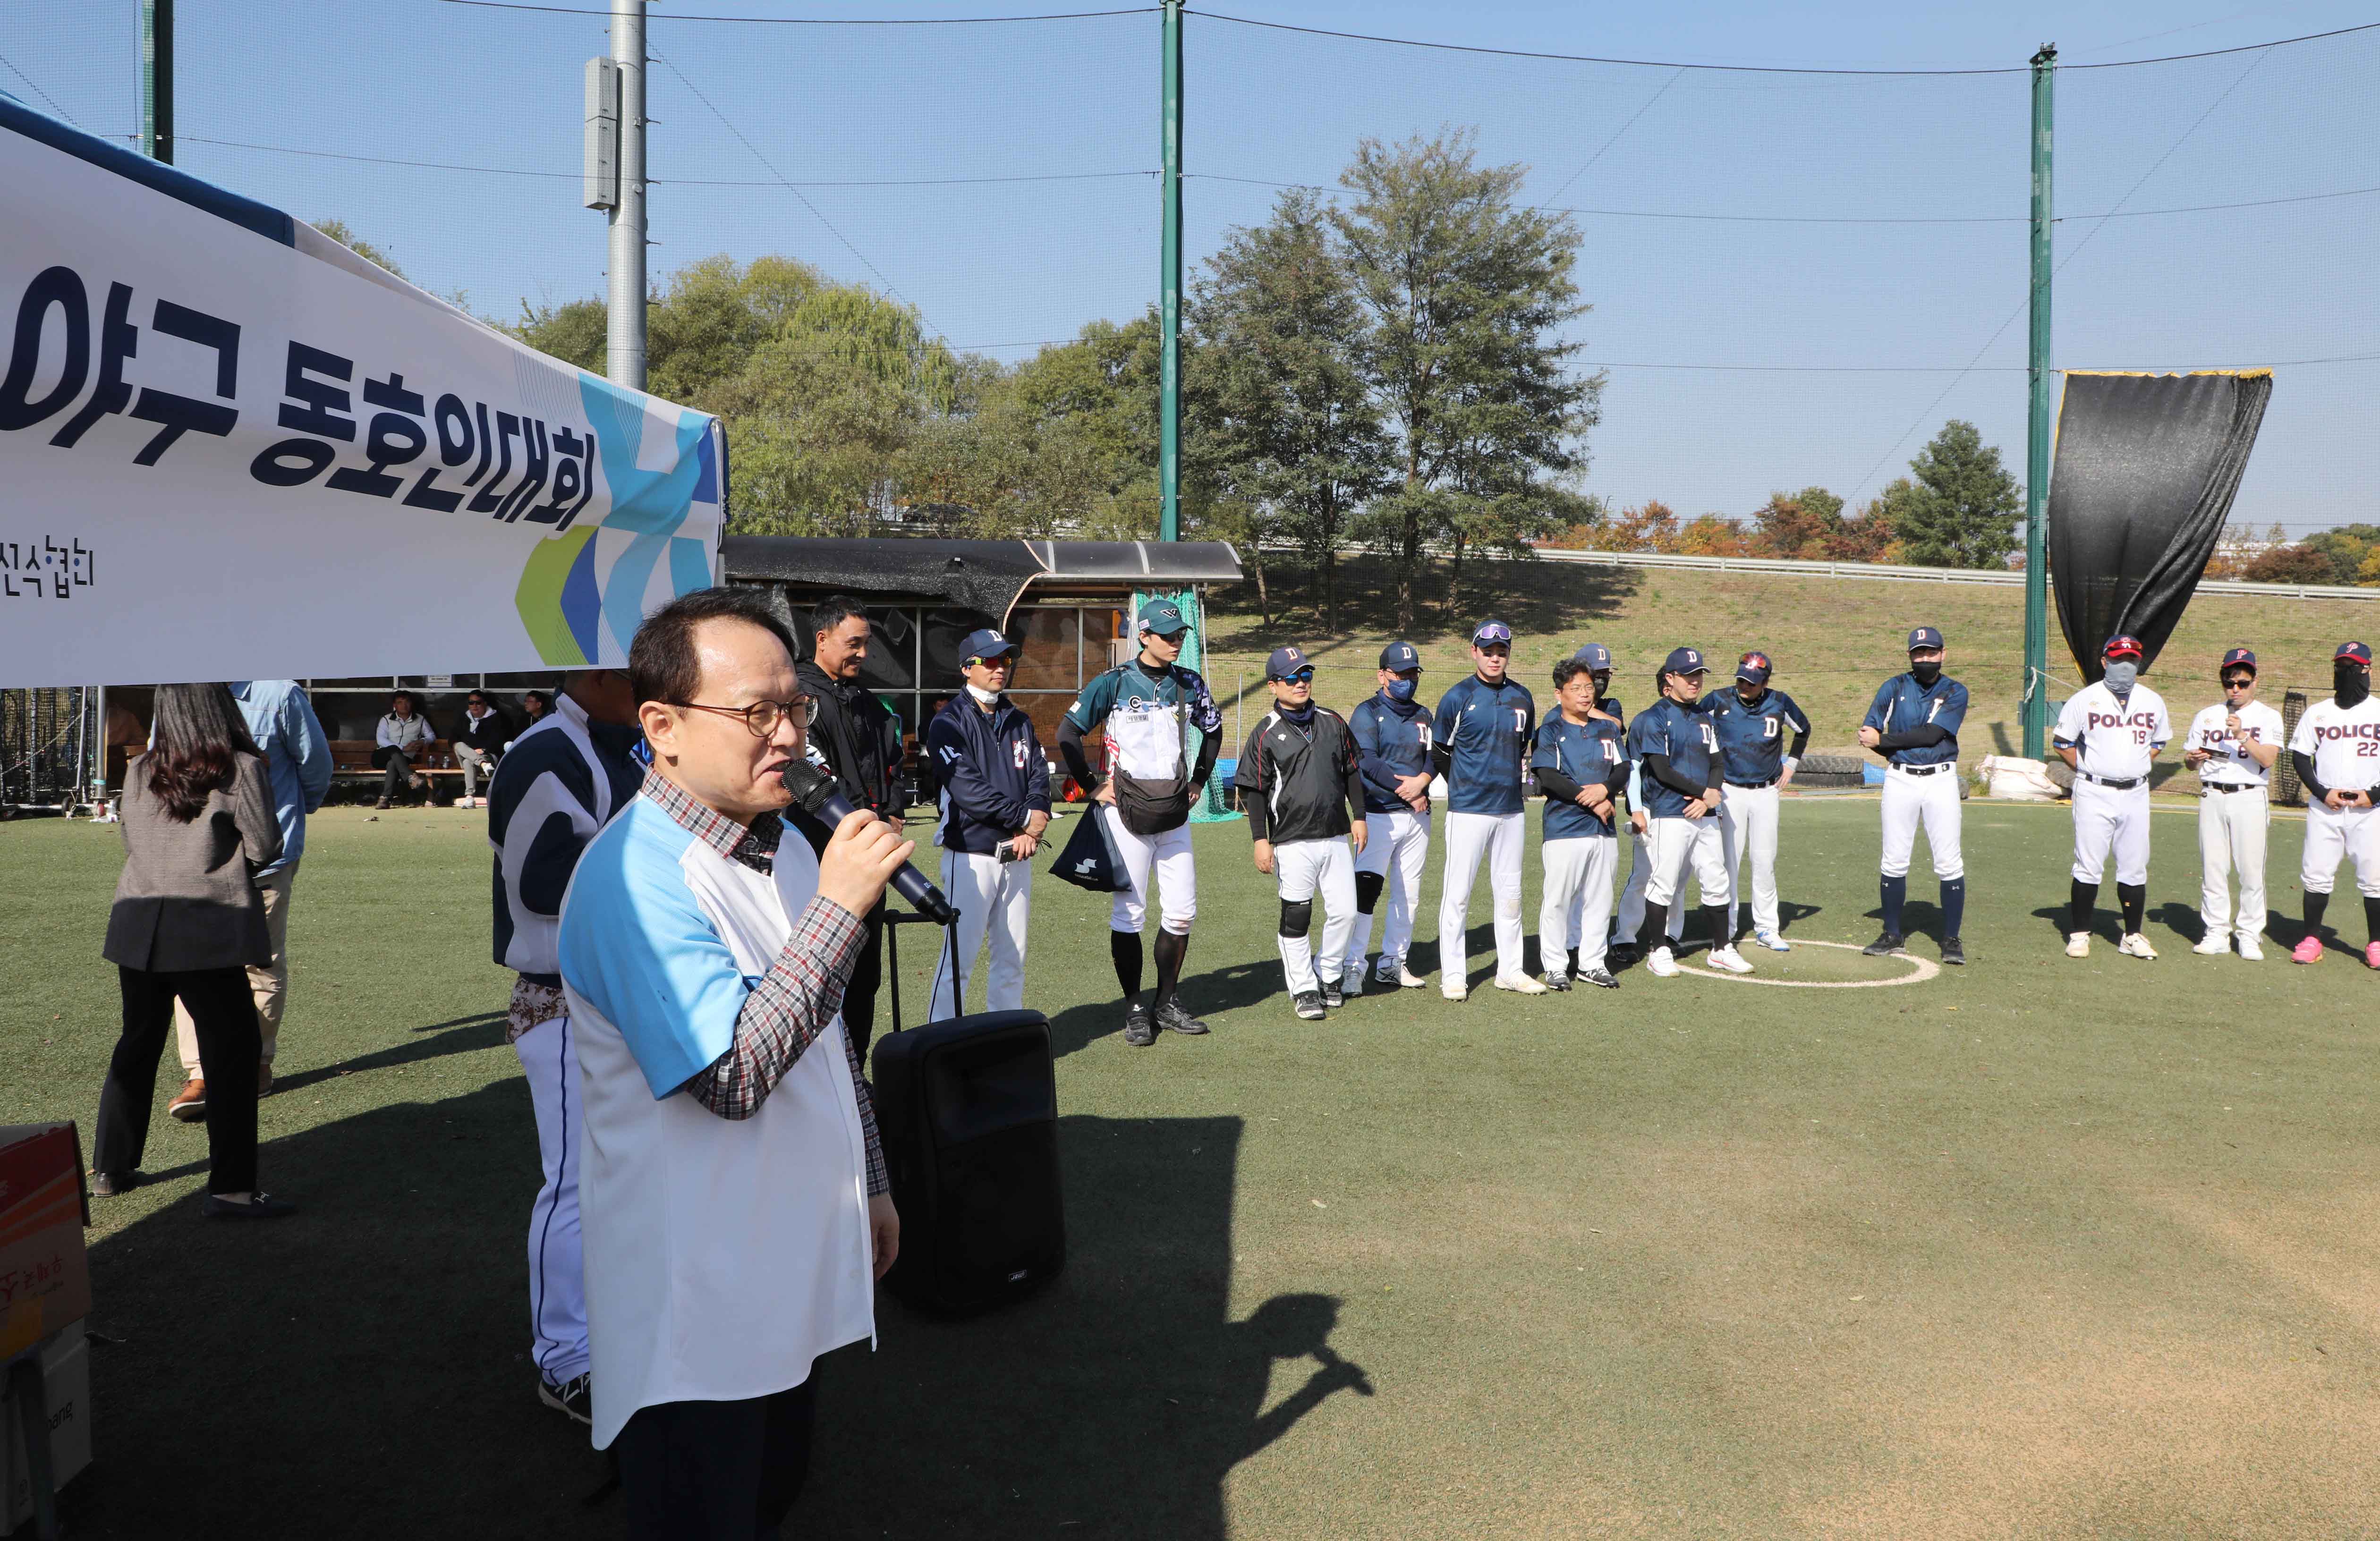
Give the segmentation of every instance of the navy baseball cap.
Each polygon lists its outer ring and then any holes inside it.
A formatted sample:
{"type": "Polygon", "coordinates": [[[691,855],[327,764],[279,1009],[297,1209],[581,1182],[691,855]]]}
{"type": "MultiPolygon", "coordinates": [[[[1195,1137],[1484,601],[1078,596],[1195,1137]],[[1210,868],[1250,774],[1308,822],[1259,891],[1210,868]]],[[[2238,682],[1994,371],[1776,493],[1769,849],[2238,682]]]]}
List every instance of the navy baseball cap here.
{"type": "Polygon", "coordinates": [[[1188,625],[1178,606],[1172,601],[1159,599],[1150,601],[1142,606],[1138,613],[1137,629],[1170,638],[1188,629],[1188,625]]]}
{"type": "Polygon", "coordinates": [[[1285,680],[1301,670],[1310,670],[1312,666],[1304,652],[1293,644],[1276,649],[1269,655],[1266,670],[1267,680],[1285,680]]]}
{"type": "Polygon", "coordinates": [[[2229,649],[2223,656],[2220,666],[2220,672],[2227,672],[2234,668],[2243,667],[2253,673],[2257,671],[2257,661],[2252,651],[2246,647],[2229,649]]]}
{"type": "Polygon", "coordinates": [[[1706,665],[1698,650],[1688,646],[1672,649],[1662,666],[1661,673],[1686,674],[1706,673],[1706,665]]]}
{"type": "Polygon", "coordinates": [[[2144,650],[2139,639],[2131,635],[2119,633],[2110,637],[2103,647],[2103,658],[2112,659],[2128,656],[2136,660],[2144,658],[2144,650]]]}
{"type": "Polygon", "coordinates": [[[1489,643],[1501,643],[1509,646],[1512,640],[1512,634],[1510,627],[1500,621],[1490,619],[1481,622],[1475,629],[1471,637],[1471,644],[1475,647],[1489,643]]]}
{"type": "Polygon", "coordinates": [[[983,628],[969,633],[961,645],[960,655],[963,661],[986,661],[1017,652],[1019,645],[1007,639],[995,628],[983,628]]]}
{"type": "Polygon", "coordinates": [[[1772,669],[1771,661],[1766,653],[1755,650],[1742,655],[1736,672],[1736,678],[1758,685],[1765,685],[1769,678],[1772,669]]]}
{"type": "Polygon", "coordinates": [[[1609,672],[1613,667],[1612,656],[1608,647],[1602,644],[1590,642],[1583,645],[1572,654],[1573,660],[1585,664],[1592,672],[1609,672]]]}
{"type": "Polygon", "coordinates": [[[1943,649],[1945,644],[1942,633],[1937,628],[1930,626],[1920,626],[1911,631],[1908,637],[1907,650],[1913,651],[1923,649],[1943,649]]]}
{"type": "Polygon", "coordinates": [[[2372,653],[2370,648],[2360,642],[2350,641],[2341,645],[2335,656],[2334,661],[2352,661],[2368,667],[2372,661],[2372,653]]]}
{"type": "Polygon", "coordinates": [[[1386,646],[1379,656],[1378,667],[1398,673],[1412,670],[1417,671],[1422,668],[1421,658],[1417,649],[1409,642],[1398,641],[1386,646]]]}

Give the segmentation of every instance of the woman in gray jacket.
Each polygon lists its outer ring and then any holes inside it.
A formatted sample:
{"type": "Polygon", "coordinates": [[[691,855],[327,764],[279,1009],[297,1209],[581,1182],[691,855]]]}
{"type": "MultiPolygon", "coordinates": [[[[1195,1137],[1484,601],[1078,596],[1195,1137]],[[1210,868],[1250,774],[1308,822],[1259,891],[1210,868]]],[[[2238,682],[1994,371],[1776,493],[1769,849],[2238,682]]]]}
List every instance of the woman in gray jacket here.
{"type": "Polygon", "coordinates": [[[155,1074],[178,996],[193,1020],[209,1090],[210,1174],[203,1213],[213,1218],[266,1219],[294,1213],[294,1206],[256,1191],[257,1135],[256,1072],[261,1032],[246,969],[269,963],[273,947],[252,872],[279,859],[281,842],[267,768],[226,687],[212,684],[160,686],[151,748],[128,766],[120,816],[126,859],[108,923],[103,955],[119,967],[123,1025],[102,1093],[95,1146],[94,1189],[106,1195],[136,1186],[155,1094],[155,1074]]]}

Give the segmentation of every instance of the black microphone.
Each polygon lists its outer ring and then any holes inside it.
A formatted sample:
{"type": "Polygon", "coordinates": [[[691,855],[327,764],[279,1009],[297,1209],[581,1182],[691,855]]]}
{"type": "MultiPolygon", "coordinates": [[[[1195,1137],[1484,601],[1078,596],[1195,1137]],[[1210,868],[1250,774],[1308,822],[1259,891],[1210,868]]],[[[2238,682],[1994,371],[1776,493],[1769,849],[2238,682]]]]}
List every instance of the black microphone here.
{"type": "MultiPolygon", "coordinates": [[[[795,758],[781,773],[782,782],[794,797],[795,807],[832,828],[857,810],[838,790],[834,778],[804,758],[795,758]]],[[[947,926],[956,919],[956,912],[943,893],[912,866],[905,862],[892,876],[891,886],[916,909],[934,923],[947,926]]]]}

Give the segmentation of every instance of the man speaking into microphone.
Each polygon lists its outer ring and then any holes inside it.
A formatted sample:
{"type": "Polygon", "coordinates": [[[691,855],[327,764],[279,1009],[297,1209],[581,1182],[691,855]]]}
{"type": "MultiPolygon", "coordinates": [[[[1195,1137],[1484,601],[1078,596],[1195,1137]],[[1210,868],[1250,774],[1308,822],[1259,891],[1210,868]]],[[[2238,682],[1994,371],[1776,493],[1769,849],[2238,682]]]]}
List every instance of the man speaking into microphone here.
{"type": "Polygon", "coordinates": [[[869,1097],[838,1011],[872,909],[913,847],[878,818],[852,811],[820,853],[783,833],[780,812],[794,799],[782,775],[801,758],[815,704],[797,684],[790,637],[755,595],[720,588],[684,596],[647,619],[630,648],[629,678],[653,764],[638,795],[585,849],[563,904],[558,956],[580,1062],[584,1125],[581,1204],[596,1449],[614,1449],[632,1537],[772,1535],[800,1490],[808,1462],[814,1359],[873,1333],[873,1282],[892,1263],[899,1238],[869,1097]]]}

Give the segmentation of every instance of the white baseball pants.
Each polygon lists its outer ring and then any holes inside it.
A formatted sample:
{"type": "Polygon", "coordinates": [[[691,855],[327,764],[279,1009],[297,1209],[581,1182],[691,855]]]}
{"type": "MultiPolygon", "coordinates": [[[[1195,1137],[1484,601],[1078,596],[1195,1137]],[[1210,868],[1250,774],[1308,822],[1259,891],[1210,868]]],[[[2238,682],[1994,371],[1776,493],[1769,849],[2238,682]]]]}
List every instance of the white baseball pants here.
{"type": "Polygon", "coordinates": [[[578,1067],[566,1014],[536,1025],[514,1042],[530,1092],[542,1169],[542,1182],[531,1209],[527,1245],[533,1359],[545,1380],[559,1386],[589,1371],[589,1354],[580,1230],[578,1177],[582,1118],[578,1067]]]}
{"type": "Polygon", "coordinates": [[[1107,827],[1124,867],[1131,887],[1114,895],[1111,906],[1111,929],[1136,934],[1142,932],[1148,905],[1148,882],[1153,870],[1160,888],[1160,925],[1165,931],[1185,936],[1190,932],[1196,909],[1196,881],[1188,824],[1153,836],[1137,835],[1127,829],[1118,809],[1104,807],[1107,827]]]}
{"type": "Polygon", "coordinates": [[[2073,787],[2074,859],[2070,874],[2077,881],[2098,884],[2112,849],[2119,885],[2143,885],[2146,881],[2150,847],[2150,804],[2146,783],[2121,790],[2108,788],[2077,776],[2073,787]]]}
{"type": "Polygon", "coordinates": [[[945,851],[940,886],[960,913],[955,925],[945,928],[943,947],[937,959],[927,1021],[940,1021],[959,1016],[979,949],[990,940],[990,963],[985,1010],[991,1012],[1021,1010],[1033,867],[1031,859],[1002,863],[996,855],[945,851]],[[956,953],[957,992],[952,989],[953,950],[956,953]]]}
{"type": "Polygon", "coordinates": [[[1886,878],[1905,878],[1910,868],[1916,832],[1923,824],[1937,878],[1946,882],[1964,878],[1961,839],[1961,814],[1958,770],[1954,768],[1929,775],[1913,775],[1897,767],[1888,768],[1881,798],[1882,838],[1881,872],[1886,878]]]}
{"type": "Polygon", "coordinates": [[[1522,888],[1523,847],[1527,821],[1524,813],[1497,814],[1448,812],[1447,839],[1439,925],[1441,978],[1448,985],[1467,981],[1466,928],[1469,899],[1483,856],[1488,860],[1494,909],[1494,927],[1498,977],[1514,981],[1525,977],[1522,888]]]}
{"type": "MultiPolygon", "coordinates": [[[[1429,842],[1430,827],[1427,817],[1409,811],[1366,814],[1366,846],[1354,857],[1354,872],[1384,875],[1385,926],[1380,951],[1382,965],[1391,972],[1406,963],[1429,842]]],[[[1363,965],[1380,917],[1378,914],[1360,917],[1351,935],[1343,963],[1345,969],[1363,965]]]]}
{"type": "Polygon", "coordinates": [[[1645,897],[1647,904],[1678,906],[1673,902],[1682,895],[1689,869],[1700,887],[1703,906],[1728,906],[1731,891],[1720,818],[1714,814],[1696,819],[1676,817],[1654,817],[1646,837],[1650,858],[1645,897]]]}
{"type": "Polygon", "coordinates": [[[2306,892],[2331,893],[2341,856],[2353,859],[2359,891],[2364,897],[2380,897],[2380,808],[2333,809],[2309,801],[2301,879],[2306,892]]]}
{"type": "MultiPolygon", "coordinates": [[[[1644,918],[1645,891],[1652,861],[1645,835],[1635,831],[1631,824],[1629,833],[1631,861],[1628,873],[1619,902],[1610,938],[1618,943],[1633,946],[1640,934],[1644,918]]],[[[1673,942],[1682,938],[1683,914],[1673,910],[1670,919],[1668,936],[1673,942]]],[[[1573,921],[1581,911],[1574,905],[1573,921]]]]}
{"type": "Polygon", "coordinates": [[[1752,866],[1751,906],[1755,931],[1776,932],[1779,927],[1779,904],[1775,869],[1779,838],[1780,788],[1773,784],[1763,788],[1724,785],[1721,814],[1723,848],[1730,878],[1729,936],[1734,936],[1742,896],[1742,875],[1747,853],[1752,866]]]}
{"type": "Polygon", "coordinates": [[[2203,795],[2199,822],[2199,842],[2202,859],[2202,917],[2208,938],[2223,939],[2234,930],[2229,879],[2236,868],[2240,880],[2236,933],[2250,940],[2261,936],[2266,924],[2265,863],[2269,808],[2268,792],[2261,786],[2231,792],[2207,792],[2203,795]]]}
{"type": "MultiPolygon", "coordinates": [[[[1306,935],[1277,935],[1289,990],[1293,995],[1320,990],[1316,964],[1318,956],[1326,961],[1343,959],[1355,917],[1354,863],[1348,841],[1342,837],[1293,842],[1273,846],[1279,897],[1286,904],[1310,903],[1319,897],[1326,917],[1318,950],[1312,938],[1310,913],[1306,935]]],[[[1353,966],[1361,967],[1362,959],[1359,953],[1353,966]]]]}
{"type": "Polygon", "coordinates": [[[1608,929],[1613,906],[1613,883],[1618,863],[1619,842],[1615,836],[1589,835],[1554,839],[1542,843],[1543,893],[1539,917],[1539,959],[1545,973],[1555,976],[1566,971],[1568,952],[1577,949],[1582,968],[1603,967],[1607,957],[1608,929]]]}

